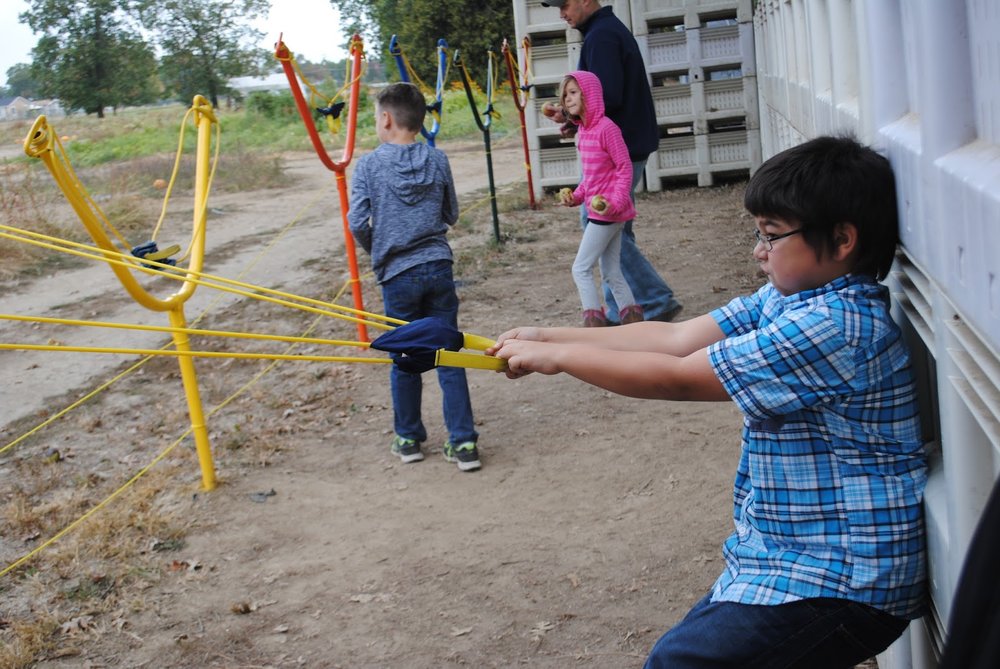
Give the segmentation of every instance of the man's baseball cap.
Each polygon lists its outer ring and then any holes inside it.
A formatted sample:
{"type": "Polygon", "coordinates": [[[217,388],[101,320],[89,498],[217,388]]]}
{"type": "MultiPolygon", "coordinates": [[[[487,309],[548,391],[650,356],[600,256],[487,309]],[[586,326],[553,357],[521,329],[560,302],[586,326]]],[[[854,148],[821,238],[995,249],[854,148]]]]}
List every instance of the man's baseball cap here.
{"type": "Polygon", "coordinates": [[[540,4],[544,7],[550,7],[561,8],[565,4],[566,0],[544,0],[540,4]]]}

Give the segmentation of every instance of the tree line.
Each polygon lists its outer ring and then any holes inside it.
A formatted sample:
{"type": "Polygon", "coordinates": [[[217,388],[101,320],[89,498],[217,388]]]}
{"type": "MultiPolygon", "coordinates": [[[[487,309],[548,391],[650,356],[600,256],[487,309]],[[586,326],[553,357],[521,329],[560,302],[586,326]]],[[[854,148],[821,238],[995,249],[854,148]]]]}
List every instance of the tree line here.
{"type": "MultiPolygon", "coordinates": [[[[7,70],[8,82],[3,93],[35,98],[58,98],[65,109],[103,116],[105,110],[171,99],[189,103],[196,93],[205,96],[215,107],[230,91],[226,82],[235,76],[257,75],[277,70],[273,51],[257,47],[264,35],[251,26],[256,19],[267,17],[271,0],[28,0],[29,9],[18,16],[39,37],[28,64],[18,64],[7,70]]],[[[361,34],[368,60],[392,61],[387,51],[391,36],[396,35],[413,67],[424,81],[435,82],[437,39],[444,37],[452,49],[461,49],[466,66],[473,78],[485,77],[487,48],[498,49],[503,38],[514,39],[511,0],[477,0],[453,4],[436,0],[328,0],[340,11],[344,35],[361,34]]],[[[384,67],[393,79],[398,77],[395,67],[384,67]]]]}

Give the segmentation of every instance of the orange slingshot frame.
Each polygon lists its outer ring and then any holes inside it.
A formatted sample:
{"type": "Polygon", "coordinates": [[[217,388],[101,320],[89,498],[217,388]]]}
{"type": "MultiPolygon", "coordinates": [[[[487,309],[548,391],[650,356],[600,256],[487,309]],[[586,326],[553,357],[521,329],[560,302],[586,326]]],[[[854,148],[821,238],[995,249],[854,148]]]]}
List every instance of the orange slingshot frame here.
{"type": "MultiPolygon", "coordinates": [[[[358,34],[352,37],[349,49],[352,59],[350,91],[346,140],[340,161],[332,161],[317,131],[310,107],[305,98],[297,77],[291,52],[280,36],[275,49],[275,56],[281,63],[288,80],[296,105],[318,157],[327,168],[334,172],[339,194],[346,251],[351,281],[351,289],[355,310],[364,311],[364,307],[354,240],[349,228],[347,216],[349,205],[346,178],[346,170],[352,159],[354,149],[361,74],[361,61],[364,56],[362,41],[358,34]]],[[[357,322],[358,341],[369,342],[366,325],[362,322],[357,322]]]]}

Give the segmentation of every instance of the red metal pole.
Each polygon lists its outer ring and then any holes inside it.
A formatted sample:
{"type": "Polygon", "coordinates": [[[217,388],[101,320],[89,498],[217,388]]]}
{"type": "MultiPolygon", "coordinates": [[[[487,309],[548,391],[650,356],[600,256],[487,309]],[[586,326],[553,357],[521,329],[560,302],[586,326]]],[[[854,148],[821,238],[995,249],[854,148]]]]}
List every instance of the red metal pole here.
{"type": "MultiPolygon", "coordinates": [[[[515,73],[513,62],[506,37],[502,45],[502,50],[505,56],[508,73],[508,77],[514,99],[515,106],[518,110],[520,118],[520,126],[529,194],[529,205],[531,209],[537,209],[533,187],[533,181],[530,160],[528,139],[525,121],[525,109],[527,100],[529,96],[525,95],[524,101],[521,100],[520,89],[515,73]]],[[[527,58],[527,46],[530,42],[528,37],[525,37],[526,52],[524,57],[527,58]]]]}
{"type": "MultiPolygon", "coordinates": [[[[349,209],[349,201],[345,176],[346,170],[352,159],[355,143],[363,48],[361,38],[355,34],[351,41],[350,52],[353,58],[352,65],[346,141],[340,161],[333,161],[323,144],[315,125],[310,108],[303,94],[291,61],[291,52],[280,38],[276,46],[275,56],[281,63],[289,83],[295,103],[317,155],[325,166],[335,173],[340,201],[346,251],[351,281],[351,285],[354,307],[359,311],[364,311],[359,272],[353,236],[350,232],[347,216],[349,209]]],[[[359,341],[369,342],[366,325],[360,321],[357,325],[359,341]]]]}

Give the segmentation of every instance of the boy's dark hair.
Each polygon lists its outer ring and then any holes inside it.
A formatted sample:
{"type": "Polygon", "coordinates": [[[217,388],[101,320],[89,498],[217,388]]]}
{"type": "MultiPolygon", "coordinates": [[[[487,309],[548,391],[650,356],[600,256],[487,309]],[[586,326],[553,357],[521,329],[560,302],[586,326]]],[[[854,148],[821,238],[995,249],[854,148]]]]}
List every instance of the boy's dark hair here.
{"type": "Polygon", "coordinates": [[[376,104],[381,110],[390,112],[396,123],[413,132],[419,132],[422,126],[427,112],[427,106],[425,98],[416,85],[408,82],[399,82],[387,86],[376,94],[376,104]]]}
{"type": "Polygon", "coordinates": [[[894,175],[890,164],[885,157],[851,137],[822,136],[780,152],[763,163],[751,179],[745,192],[744,205],[752,215],[772,217],[798,223],[802,227],[804,240],[820,255],[835,248],[836,225],[848,221],[858,230],[857,256],[852,272],[872,275],[878,280],[885,279],[892,264],[898,241],[898,217],[894,175]]]}

